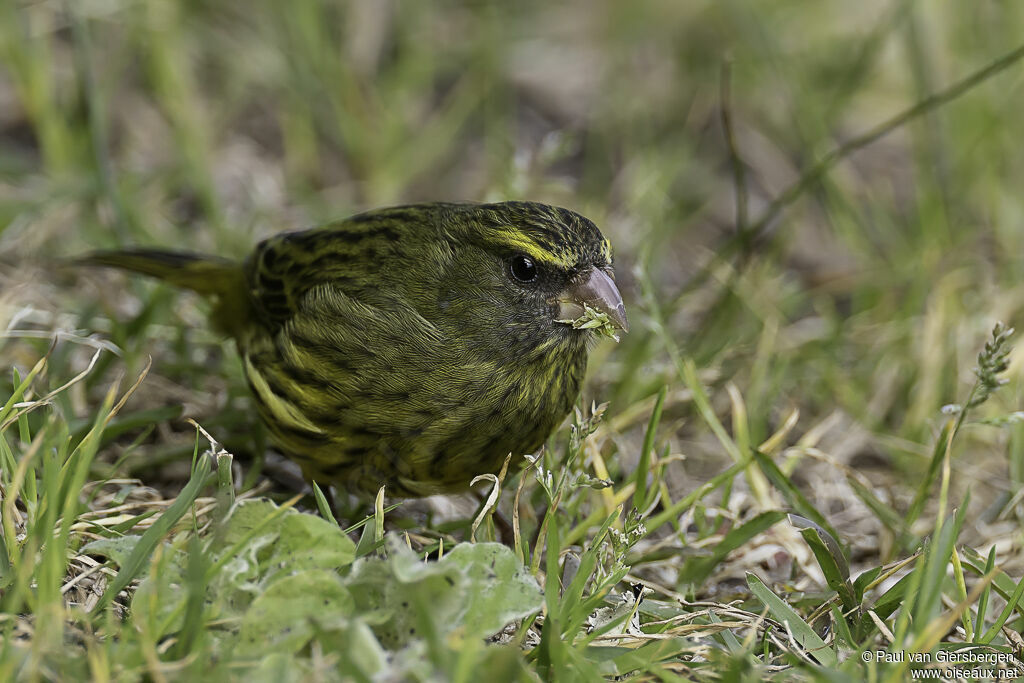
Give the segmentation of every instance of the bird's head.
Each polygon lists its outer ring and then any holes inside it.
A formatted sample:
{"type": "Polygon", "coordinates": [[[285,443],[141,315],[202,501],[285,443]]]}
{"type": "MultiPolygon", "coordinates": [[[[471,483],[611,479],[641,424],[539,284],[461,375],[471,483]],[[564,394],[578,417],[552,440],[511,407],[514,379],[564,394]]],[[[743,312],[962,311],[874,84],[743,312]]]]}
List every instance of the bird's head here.
{"type": "Polygon", "coordinates": [[[593,336],[593,328],[603,324],[626,332],[628,325],[624,306],[614,278],[610,245],[593,222],[570,210],[537,203],[516,201],[476,205],[445,205],[439,222],[450,250],[450,265],[439,289],[438,309],[449,312],[478,337],[503,346],[511,356],[556,343],[582,349],[593,336]],[[587,316],[597,319],[592,325],[572,324],[587,316]],[[494,333],[482,335],[481,323],[494,333]]]}

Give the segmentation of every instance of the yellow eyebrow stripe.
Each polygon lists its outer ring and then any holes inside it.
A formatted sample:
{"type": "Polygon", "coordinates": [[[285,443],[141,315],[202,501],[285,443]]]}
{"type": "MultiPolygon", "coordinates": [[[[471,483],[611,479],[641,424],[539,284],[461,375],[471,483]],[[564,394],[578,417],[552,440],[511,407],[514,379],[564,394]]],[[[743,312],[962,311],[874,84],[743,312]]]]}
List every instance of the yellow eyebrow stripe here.
{"type": "Polygon", "coordinates": [[[508,231],[500,231],[500,244],[518,250],[539,262],[552,264],[563,267],[569,267],[573,265],[571,261],[559,255],[543,249],[534,242],[520,233],[508,231]]]}

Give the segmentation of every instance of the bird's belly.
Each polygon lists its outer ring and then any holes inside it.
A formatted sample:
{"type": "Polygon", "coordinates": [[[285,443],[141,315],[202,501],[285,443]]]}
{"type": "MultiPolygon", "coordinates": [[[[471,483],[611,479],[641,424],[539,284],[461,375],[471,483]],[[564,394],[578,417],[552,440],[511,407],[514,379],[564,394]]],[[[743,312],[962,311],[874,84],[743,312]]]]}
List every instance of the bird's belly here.
{"type": "Polygon", "coordinates": [[[401,367],[382,382],[349,382],[354,388],[338,392],[327,377],[319,378],[290,366],[287,359],[245,355],[245,369],[259,412],[277,446],[302,467],[307,479],[370,495],[384,485],[388,495],[404,497],[465,490],[476,475],[498,472],[510,453],[514,466],[523,454],[535,452],[570,410],[577,397],[585,366],[585,356],[514,367],[435,367],[429,375],[415,368],[426,381],[405,383],[401,367]]]}
{"type": "MultiPolygon", "coordinates": [[[[564,365],[564,371],[556,372],[546,381],[540,381],[540,372],[526,368],[499,374],[497,380],[486,387],[480,400],[466,402],[425,434],[426,439],[410,444],[412,479],[427,493],[465,490],[476,475],[499,472],[507,457],[511,455],[511,467],[520,466],[524,454],[536,452],[571,409],[579,394],[585,363],[564,365]]],[[[550,367],[545,374],[552,375],[550,367]]]]}

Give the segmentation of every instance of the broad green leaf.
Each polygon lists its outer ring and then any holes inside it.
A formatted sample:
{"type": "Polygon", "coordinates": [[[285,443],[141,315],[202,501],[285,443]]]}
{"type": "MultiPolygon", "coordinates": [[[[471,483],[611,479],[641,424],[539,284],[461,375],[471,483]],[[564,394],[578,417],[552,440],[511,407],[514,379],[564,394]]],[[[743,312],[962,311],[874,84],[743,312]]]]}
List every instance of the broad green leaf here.
{"type": "Polygon", "coordinates": [[[365,615],[384,647],[391,649],[398,649],[421,635],[415,608],[417,598],[422,595],[428,596],[432,621],[453,628],[465,613],[467,606],[461,595],[466,581],[457,567],[436,562],[424,563],[393,535],[386,538],[388,547],[388,558],[365,557],[356,561],[346,583],[355,600],[357,612],[365,615]]]}
{"type": "Polygon", "coordinates": [[[485,636],[495,632],[510,621],[529,615],[541,608],[542,598],[539,586],[506,546],[493,543],[461,544],[452,549],[440,562],[424,563],[395,536],[388,536],[388,559],[362,558],[356,562],[346,584],[351,590],[359,612],[369,612],[368,619],[383,644],[391,650],[422,636],[417,605],[424,595],[429,596],[429,626],[440,634],[449,633],[459,628],[485,636]]]}
{"type": "Polygon", "coordinates": [[[497,543],[462,544],[456,546],[438,564],[457,566],[468,580],[463,598],[468,604],[468,612],[464,615],[461,625],[467,633],[490,635],[514,620],[526,617],[540,610],[543,604],[543,596],[538,584],[507,546],[497,543]]]}
{"type": "Polygon", "coordinates": [[[314,634],[313,619],[325,619],[352,614],[354,600],[337,575],[327,570],[313,569],[280,578],[255,599],[243,617],[238,639],[238,653],[250,656],[269,652],[295,653],[306,645],[314,634]]]}
{"type": "Polygon", "coordinates": [[[291,653],[273,652],[264,657],[259,663],[257,667],[246,672],[245,680],[249,683],[300,683],[311,678],[312,673],[309,669],[308,663],[300,658],[294,657],[291,653]]]}
{"type": "Polygon", "coordinates": [[[223,563],[210,585],[236,609],[241,609],[266,588],[279,576],[312,569],[336,570],[348,566],[354,558],[355,546],[336,525],[310,514],[304,514],[291,509],[282,511],[275,503],[265,500],[239,501],[225,521],[217,541],[219,547],[213,555],[223,563]]]}
{"type": "Polygon", "coordinates": [[[268,580],[279,573],[292,572],[313,569],[340,569],[351,564],[355,556],[355,545],[337,526],[319,517],[292,511],[286,514],[276,526],[279,536],[272,549],[272,553],[268,560],[268,580]]]}
{"type": "Polygon", "coordinates": [[[343,671],[362,674],[367,679],[384,671],[393,660],[390,653],[384,650],[368,624],[358,615],[314,619],[313,624],[316,631],[316,640],[328,651],[335,653],[339,656],[338,669],[343,671]]]}

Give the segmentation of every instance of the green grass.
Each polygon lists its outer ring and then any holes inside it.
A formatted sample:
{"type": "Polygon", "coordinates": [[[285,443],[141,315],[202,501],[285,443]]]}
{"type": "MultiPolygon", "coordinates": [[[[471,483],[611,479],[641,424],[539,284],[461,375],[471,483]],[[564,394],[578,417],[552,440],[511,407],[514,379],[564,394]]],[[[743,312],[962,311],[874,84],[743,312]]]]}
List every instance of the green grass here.
{"type": "Polygon", "coordinates": [[[1023,673],[1024,588],[1022,368],[1010,328],[1024,321],[1021,131],[1024,11],[1012,4],[816,3],[393,3],[255,2],[22,3],[0,1],[0,384],[0,680],[364,680],[591,679],[629,675],[645,680],[906,680],[914,655],[935,662],[946,652],[1017,653],[1010,665],[1023,673]],[[206,328],[202,301],[146,282],[55,267],[54,258],[117,245],[170,245],[239,256],[265,235],[384,204],[418,200],[527,198],[569,206],[597,220],[613,245],[632,331],[595,349],[581,407],[533,464],[513,460],[493,496],[395,505],[349,502],[332,517],[322,492],[297,497],[254,417],[233,347],[206,328]]]}

